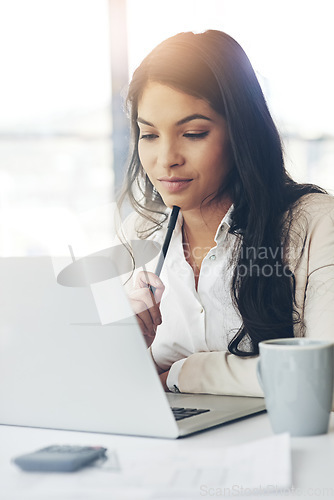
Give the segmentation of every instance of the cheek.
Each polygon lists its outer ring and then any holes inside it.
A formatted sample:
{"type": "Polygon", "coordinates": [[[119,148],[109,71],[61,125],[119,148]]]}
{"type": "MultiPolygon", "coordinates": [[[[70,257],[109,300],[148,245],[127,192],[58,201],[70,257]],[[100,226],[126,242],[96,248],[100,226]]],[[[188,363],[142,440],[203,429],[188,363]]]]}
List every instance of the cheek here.
{"type": "Polygon", "coordinates": [[[138,154],[141,164],[145,170],[149,169],[150,165],[151,162],[152,164],[152,156],[146,146],[139,143],[138,148],[138,154]]]}
{"type": "Polygon", "coordinates": [[[210,152],[207,156],[206,166],[207,166],[206,172],[207,176],[207,181],[214,189],[221,185],[230,169],[230,163],[229,156],[225,148],[212,148],[210,152]]]}
{"type": "Polygon", "coordinates": [[[219,165],[224,171],[229,170],[230,164],[231,163],[230,156],[230,150],[229,146],[226,142],[225,144],[218,146],[220,147],[212,148],[211,153],[212,162],[218,166],[219,165]]]}
{"type": "Polygon", "coordinates": [[[219,147],[213,146],[208,152],[207,150],[206,158],[206,162],[210,170],[219,170],[224,169],[225,159],[225,155],[223,149],[219,147]]]}
{"type": "Polygon", "coordinates": [[[149,153],[145,147],[140,147],[140,145],[138,145],[138,154],[140,162],[141,165],[143,169],[152,183],[153,184],[151,176],[152,170],[152,160],[150,160],[151,155],[149,153]]]}
{"type": "Polygon", "coordinates": [[[143,149],[140,142],[139,141],[137,148],[138,154],[141,164],[143,164],[143,149]]]}

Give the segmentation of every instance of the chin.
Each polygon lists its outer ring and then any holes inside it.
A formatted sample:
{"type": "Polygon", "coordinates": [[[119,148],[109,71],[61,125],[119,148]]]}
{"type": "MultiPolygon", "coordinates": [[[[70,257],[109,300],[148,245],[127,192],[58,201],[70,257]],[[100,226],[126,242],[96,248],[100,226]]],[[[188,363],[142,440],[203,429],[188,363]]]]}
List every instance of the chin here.
{"type": "Polygon", "coordinates": [[[175,202],[173,202],[167,201],[169,202],[164,201],[165,205],[170,209],[173,209],[174,205],[175,206],[179,207],[182,212],[183,207],[182,203],[180,203],[175,200],[173,201],[175,202]]]}
{"type": "Polygon", "coordinates": [[[167,196],[163,197],[161,196],[163,201],[166,206],[167,207],[171,209],[174,207],[172,206],[178,206],[182,212],[183,211],[190,210],[194,208],[193,204],[189,198],[187,200],[185,197],[179,196],[180,197],[174,196],[167,196]]]}
{"type": "Polygon", "coordinates": [[[171,200],[168,196],[168,199],[165,199],[167,198],[161,196],[162,198],[162,200],[166,206],[167,207],[171,209],[172,209],[175,204],[181,208],[180,204],[177,203],[177,200],[171,200]]]}

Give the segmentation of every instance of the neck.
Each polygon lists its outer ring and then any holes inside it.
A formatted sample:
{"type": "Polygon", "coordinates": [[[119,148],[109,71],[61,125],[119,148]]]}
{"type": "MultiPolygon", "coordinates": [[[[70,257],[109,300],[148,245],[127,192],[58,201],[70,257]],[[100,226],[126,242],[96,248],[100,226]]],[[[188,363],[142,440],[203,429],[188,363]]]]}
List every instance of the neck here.
{"type": "Polygon", "coordinates": [[[210,211],[206,210],[204,211],[196,210],[182,212],[183,218],[183,245],[185,258],[192,268],[194,272],[195,282],[195,286],[197,290],[201,265],[204,258],[211,248],[215,246],[214,238],[218,227],[223,217],[224,217],[231,205],[232,201],[227,199],[225,203],[221,203],[210,211]]]}
{"type": "Polygon", "coordinates": [[[183,220],[183,224],[186,229],[189,238],[196,240],[200,244],[202,240],[205,244],[210,240],[213,242],[218,227],[221,221],[229,209],[232,203],[231,199],[227,198],[214,206],[205,207],[203,210],[199,209],[182,212],[183,220]]]}

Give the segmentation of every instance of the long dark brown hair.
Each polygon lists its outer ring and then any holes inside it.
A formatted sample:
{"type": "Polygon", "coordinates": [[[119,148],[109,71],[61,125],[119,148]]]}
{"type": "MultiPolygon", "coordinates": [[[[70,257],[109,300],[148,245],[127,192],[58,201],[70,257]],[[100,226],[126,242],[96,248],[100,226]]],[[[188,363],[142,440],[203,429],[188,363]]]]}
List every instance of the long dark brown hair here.
{"type": "Polygon", "coordinates": [[[230,231],[240,236],[240,244],[234,257],[236,265],[231,288],[231,296],[242,317],[242,326],[228,346],[231,353],[241,356],[258,353],[258,343],[269,338],[293,337],[293,323],[299,320],[294,311],[294,278],[286,265],[284,253],[284,216],[301,196],[313,192],[325,192],[316,186],[294,182],[285,169],[280,137],[269,111],[258,80],[247,56],[239,44],[226,33],[210,30],[203,33],[181,33],[166,40],[156,47],[144,60],[134,73],[129,88],[127,100],[132,130],[132,150],[123,194],[120,199],[121,204],[127,196],[136,211],[151,222],[150,230],[143,237],[162,226],[166,207],[142,167],[138,154],[139,129],[137,123],[138,102],[147,83],[151,81],[168,85],[176,89],[205,100],[226,120],[232,152],[233,164],[229,177],[217,196],[227,189],[233,201],[232,223],[230,231]],[[250,340],[251,348],[245,351],[238,348],[243,339],[250,340]]]}

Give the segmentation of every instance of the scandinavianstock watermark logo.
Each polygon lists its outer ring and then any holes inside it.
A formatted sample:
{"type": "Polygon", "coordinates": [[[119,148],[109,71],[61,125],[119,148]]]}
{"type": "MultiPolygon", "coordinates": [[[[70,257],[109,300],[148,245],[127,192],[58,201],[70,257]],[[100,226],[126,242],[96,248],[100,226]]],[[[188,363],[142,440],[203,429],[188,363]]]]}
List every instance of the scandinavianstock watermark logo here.
{"type": "Polygon", "coordinates": [[[310,487],[304,488],[292,486],[286,488],[271,484],[263,486],[259,485],[258,487],[248,488],[237,484],[227,487],[214,487],[207,484],[202,484],[199,488],[199,496],[205,498],[235,498],[239,497],[244,498],[244,497],[261,498],[264,494],[268,495],[272,498],[278,497],[279,498],[289,497],[300,498],[334,498],[334,487],[310,487]]]}

